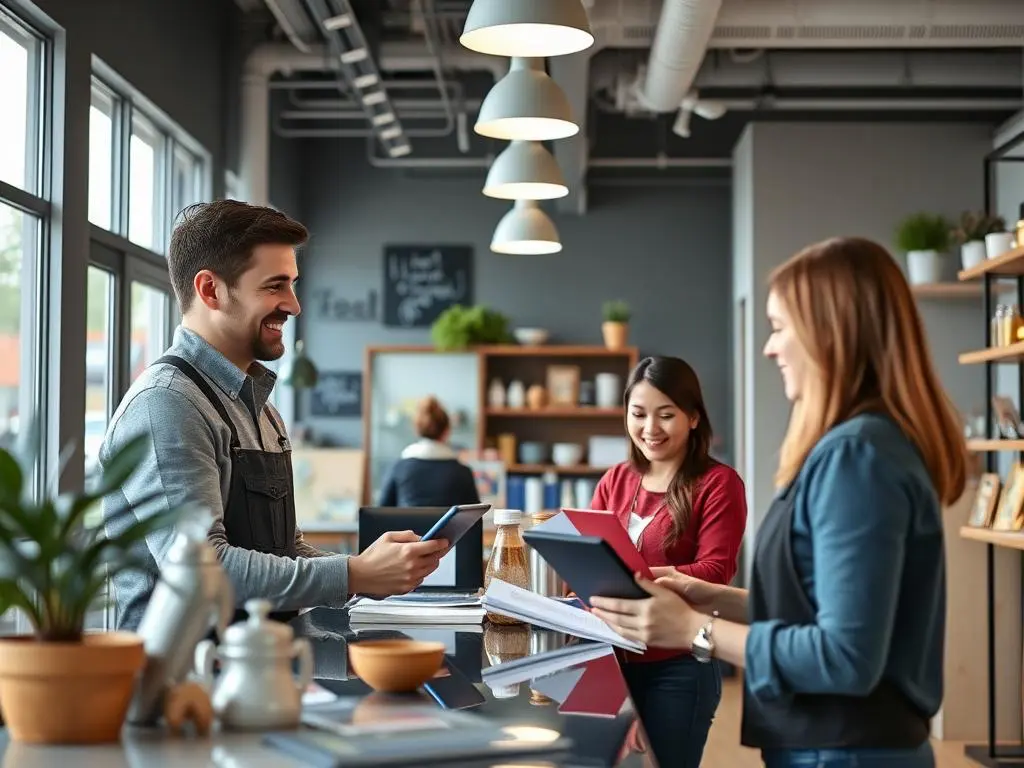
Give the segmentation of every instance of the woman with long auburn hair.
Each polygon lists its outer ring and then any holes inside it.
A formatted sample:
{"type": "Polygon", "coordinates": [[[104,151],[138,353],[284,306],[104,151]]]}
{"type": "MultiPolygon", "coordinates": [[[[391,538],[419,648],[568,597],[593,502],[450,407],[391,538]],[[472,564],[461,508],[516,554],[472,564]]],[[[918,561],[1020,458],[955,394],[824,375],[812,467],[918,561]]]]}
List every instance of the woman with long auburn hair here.
{"type": "MultiPolygon", "coordinates": [[[[590,508],[614,512],[649,566],[666,568],[716,584],[727,584],[734,576],[746,521],[746,503],[743,482],[732,468],[710,457],[713,432],[698,377],[691,365],[677,357],[644,357],[629,375],[624,395],[625,425],[630,440],[628,460],[611,468],[600,480],[590,508]]],[[[706,740],[721,696],[721,674],[717,662],[701,664],[682,648],[650,646],[645,654],[622,653],[624,675],[653,751],[661,768],[699,768],[706,740]]]]}
{"type": "Polygon", "coordinates": [[[941,704],[946,595],[941,510],[964,493],[967,470],[966,450],[957,414],[938,381],[912,294],[901,271],[884,247],[861,238],[836,238],[810,246],[774,271],[770,278],[767,312],[772,332],[763,351],[778,364],[792,410],[777,473],[778,492],[758,531],[749,591],[710,583],[675,572],[658,571],[656,584],[639,580],[652,597],[644,600],[594,599],[595,613],[627,637],[690,649],[697,659],[719,658],[745,668],[742,742],[761,749],[767,767],[870,768],[931,768],[930,721],[941,704]]]}

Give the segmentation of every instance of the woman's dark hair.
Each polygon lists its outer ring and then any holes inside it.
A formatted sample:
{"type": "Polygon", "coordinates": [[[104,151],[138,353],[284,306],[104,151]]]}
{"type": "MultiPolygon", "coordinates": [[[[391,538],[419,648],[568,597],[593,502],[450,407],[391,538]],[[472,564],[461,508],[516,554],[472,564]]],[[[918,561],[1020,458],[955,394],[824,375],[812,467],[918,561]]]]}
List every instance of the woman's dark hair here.
{"type": "MultiPolygon", "coordinates": [[[[673,519],[673,527],[664,545],[669,546],[686,531],[692,512],[692,498],[695,485],[713,463],[709,453],[713,432],[706,409],[698,377],[692,367],[680,358],[659,356],[642,359],[630,374],[624,394],[627,422],[630,396],[633,389],[641,382],[646,382],[669,398],[688,417],[697,417],[697,424],[689,434],[684,459],[678,471],[671,481],[667,491],[668,506],[673,519]]],[[[644,475],[651,464],[631,439],[629,445],[629,461],[636,470],[644,475]]]]}
{"type": "Polygon", "coordinates": [[[415,412],[414,425],[417,433],[420,437],[430,440],[440,440],[448,430],[450,424],[450,420],[447,412],[436,398],[429,395],[420,401],[415,412]]]}

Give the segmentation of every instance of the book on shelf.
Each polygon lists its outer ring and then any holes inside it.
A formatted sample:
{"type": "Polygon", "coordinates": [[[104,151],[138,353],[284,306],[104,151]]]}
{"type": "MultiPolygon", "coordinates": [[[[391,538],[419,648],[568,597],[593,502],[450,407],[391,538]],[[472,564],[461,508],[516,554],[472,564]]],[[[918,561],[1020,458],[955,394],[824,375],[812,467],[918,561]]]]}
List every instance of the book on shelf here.
{"type": "Polygon", "coordinates": [[[626,639],[594,615],[564,602],[544,596],[494,578],[483,595],[482,604],[486,611],[509,617],[536,627],[569,634],[581,639],[604,643],[636,652],[646,651],[646,644],[626,639]]]}

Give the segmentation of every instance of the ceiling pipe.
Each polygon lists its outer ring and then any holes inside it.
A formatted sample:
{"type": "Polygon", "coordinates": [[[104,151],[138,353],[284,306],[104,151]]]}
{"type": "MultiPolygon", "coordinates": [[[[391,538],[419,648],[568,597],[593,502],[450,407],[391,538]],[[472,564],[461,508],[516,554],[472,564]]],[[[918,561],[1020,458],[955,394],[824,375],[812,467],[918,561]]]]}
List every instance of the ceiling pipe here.
{"type": "Polygon", "coordinates": [[[664,0],[659,21],[652,45],[645,80],[639,95],[643,105],[655,112],[671,112],[677,110],[691,87],[702,62],[723,0],[664,0]]]}
{"type": "MultiPolygon", "coordinates": [[[[271,133],[270,82],[272,75],[296,72],[335,71],[334,65],[324,44],[309,45],[309,52],[300,51],[288,43],[264,43],[254,48],[244,62],[242,79],[239,178],[246,200],[255,204],[269,205],[270,137],[271,133]]],[[[400,43],[384,43],[380,50],[379,69],[386,71],[430,71],[433,67],[434,58],[423,53],[422,47],[400,43]]],[[[489,71],[497,80],[504,76],[507,64],[503,60],[453,49],[443,51],[445,67],[465,71],[489,71]]]]}

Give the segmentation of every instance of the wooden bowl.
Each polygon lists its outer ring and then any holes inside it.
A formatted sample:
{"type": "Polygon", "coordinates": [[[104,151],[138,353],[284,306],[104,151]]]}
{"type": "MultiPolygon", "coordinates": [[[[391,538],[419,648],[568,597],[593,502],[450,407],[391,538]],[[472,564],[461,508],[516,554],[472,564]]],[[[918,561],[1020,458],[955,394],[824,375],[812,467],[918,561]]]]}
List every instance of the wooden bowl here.
{"type": "Polygon", "coordinates": [[[348,646],[353,672],[376,691],[395,693],[415,691],[422,684],[433,677],[442,666],[445,653],[445,644],[438,642],[426,642],[407,639],[392,639],[355,642],[348,646]]]}

